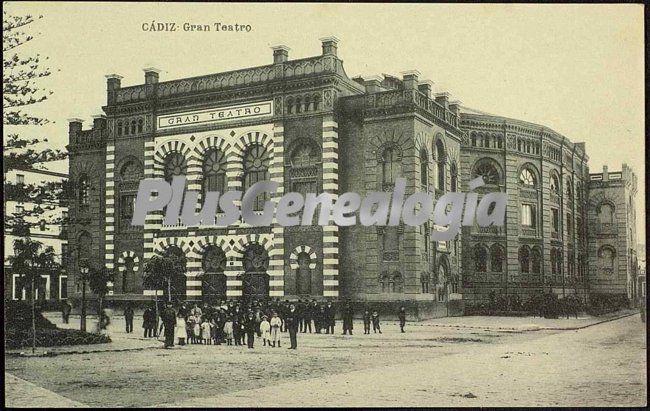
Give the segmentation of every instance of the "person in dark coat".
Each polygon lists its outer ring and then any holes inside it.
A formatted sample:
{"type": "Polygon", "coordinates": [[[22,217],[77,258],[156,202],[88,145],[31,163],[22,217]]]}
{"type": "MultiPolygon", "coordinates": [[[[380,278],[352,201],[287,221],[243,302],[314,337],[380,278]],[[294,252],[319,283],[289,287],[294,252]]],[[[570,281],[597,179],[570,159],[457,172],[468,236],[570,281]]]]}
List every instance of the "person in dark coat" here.
{"type": "Polygon", "coordinates": [[[314,320],[315,323],[316,333],[321,333],[323,328],[325,328],[325,308],[322,304],[317,307],[317,313],[314,320]]]}
{"type": "Polygon", "coordinates": [[[144,337],[147,338],[156,337],[156,314],[154,309],[148,306],[143,313],[143,323],[142,327],[144,328],[144,337]]]}
{"type": "Polygon", "coordinates": [[[364,334],[370,334],[370,326],[372,318],[371,314],[368,308],[366,308],[364,312],[363,318],[364,326],[364,334]]]}
{"type": "Polygon", "coordinates": [[[324,310],[325,317],[324,319],[326,331],[326,334],[332,334],[334,333],[335,321],[335,311],[333,306],[331,302],[332,301],[328,302],[324,310]]]}
{"type": "Polygon", "coordinates": [[[245,319],[244,326],[244,330],[246,335],[247,345],[249,349],[254,348],[254,342],[255,336],[257,329],[257,323],[253,312],[249,312],[245,319]]]}
{"type": "Polygon", "coordinates": [[[133,325],[134,311],[130,303],[127,303],[127,304],[124,310],[124,315],[126,326],[126,333],[132,333],[133,329],[133,325]]]}
{"type": "Polygon", "coordinates": [[[347,335],[345,334],[349,331],[349,335],[352,335],[353,325],[353,319],[354,313],[353,309],[350,304],[351,303],[346,303],[342,313],[343,325],[343,335],[347,335]]]}
{"type": "Polygon", "coordinates": [[[289,349],[297,349],[297,343],[298,321],[298,314],[296,308],[293,304],[290,304],[289,309],[285,316],[285,321],[286,327],[289,333],[290,339],[290,345],[289,349]]]}
{"type": "Polygon", "coordinates": [[[304,332],[304,325],[305,327],[304,320],[304,311],[305,307],[301,299],[300,298],[296,304],[295,304],[298,317],[299,332],[304,332]]]}
{"type": "Polygon", "coordinates": [[[166,308],[162,311],[161,316],[162,321],[164,325],[165,344],[164,347],[167,348],[174,346],[174,331],[176,323],[176,313],[173,308],[171,303],[167,303],[166,308]]]}
{"type": "Polygon", "coordinates": [[[68,300],[67,299],[62,302],[62,314],[63,322],[66,324],[70,323],[69,322],[69,318],[72,308],[72,307],[68,300]]]}
{"type": "Polygon", "coordinates": [[[372,318],[373,332],[377,334],[377,330],[381,335],[382,332],[380,326],[380,319],[377,310],[374,310],[372,314],[372,318]]]}
{"type": "Polygon", "coordinates": [[[401,332],[404,333],[404,328],[406,321],[406,314],[405,307],[403,306],[401,306],[399,310],[398,315],[401,332]]]}

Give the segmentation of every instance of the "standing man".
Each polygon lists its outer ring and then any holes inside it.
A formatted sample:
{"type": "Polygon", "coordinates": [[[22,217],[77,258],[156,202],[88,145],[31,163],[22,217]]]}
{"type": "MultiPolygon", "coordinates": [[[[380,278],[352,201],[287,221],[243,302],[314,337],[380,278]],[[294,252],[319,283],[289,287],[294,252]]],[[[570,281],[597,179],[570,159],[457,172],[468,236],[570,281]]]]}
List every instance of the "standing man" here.
{"type": "Polygon", "coordinates": [[[346,332],[349,332],[349,335],[352,335],[353,325],[353,318],[354,312],[349,302],[345,304],[345,306],[342,313],[343,323],[343,335],[346,335],[346,332]]]}
{"type": "Polygon", "coordinates": [[[305,307],[303,315],[304,317],[304,323],[305,323],[303,332],[307,333],[307,328],[309,331],[309,333],[312,333],[312,321],[314,313],[313,305],[307,300],[305,302],[305,307]]]}
{"type": "Polygon", "coordinates": [[[404,328],[406,321],[406,316],[405,307],[403,306],[401,306],[399,310],[398,315],[401,332],[404,333],[404,328]]]}
{"type": "Polygon", "coordinates": [[[127,303],[124,310],[124,315],[126,326],[126,333],[132,333],[133,329],[133,325],[134,311],[132,307],[130,302],[127,302],[127,303]]]}
{"type": "Polygon", "coordinates": [[[62,306],[62,314],[63,322],[66,324],[70,323],[69,322],[69,318],[71,311],[72,307],[68,300],[67,299],[63,301],[62,306]]]}
{"type": "Polygon", "coordinates": [[[161,317],[164,327],[165,342],[164,345],[165,348],[174,347],[174,330],[176,323],[176,314],[171,303],[170,302],[166,304],[166,308],[161,312],[161,317]]]}
{"type": "Polygon", "coordinates": [[[290,345],[289,349],[297,349],[297,343],[298,321],[298,314],[296,308],[294,304],[290,304],[289,309],[285,317],[285,321],[286,327],[289,331],[290,341],[291,347],[290,345]]]}
{"type": "Polygon", "coordinates": [[[324,321],[325,322],[326,334],[334,334],[335,320],[335,315],[334,308],[332,305],[331,301],[328,301],[327,305],[325,308],[324,312],[325,316],[324,321]]]}

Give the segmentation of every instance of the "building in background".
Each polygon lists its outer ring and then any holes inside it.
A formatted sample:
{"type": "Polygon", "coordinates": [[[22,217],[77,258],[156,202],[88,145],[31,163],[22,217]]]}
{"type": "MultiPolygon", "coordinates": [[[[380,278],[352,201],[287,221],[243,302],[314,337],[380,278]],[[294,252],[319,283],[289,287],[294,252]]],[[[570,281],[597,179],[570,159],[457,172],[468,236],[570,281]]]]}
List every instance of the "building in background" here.
{"type": "Polygon", "coordinates": [[[486,185],[476,190],[479,194],[498,191],[509,194],[504,227],[463,227],[463,289],[465,298],[470,301],[487,301],[490,294],[498,296],[518,295],[523,301],[532,294],[550,290],[562,297],[571,294],[578,294],[582,300],[586,299],[587,282],[586,183],[590,180],[584,143],[574,143],[548,127],[518,120],[481,113],[463,108],[460,128],[466,133],[461,148],[461,179],[465,184],[478,176],[482,177],[486,185]]]}
{"type": "MultiPolygon", "coordinates": [[[[58,300],[67,298],[67,282],[68,278],[66,270],[67,246],[67,235],[60,221],[67,217],[67,208],[65,204],[40,204],[45,211],[37,217],[26,216],[25,220],[30,224],[30,232],[29,236],[32,240],[41,242],[43,247],[52,246],[56,254],[58,262],[62,264],[63,271],[53,274],[43,274],[41,282],[36,284],[36,294],[40,300],[58,300]]],[[[4,178],[17,184],[36,185],[48,182],[61,182],[67,180],[67,159],[48,163],[44,163],[44,169],[19,170],[13,169],[7,172],[4,178]]],[[[27,291],[22,286],[20,280],[20,274],[13,271],[7,259],[14,253],[13,242],[19,237],[15,235],[5,227],[4,244],[4,296],[6,300],[18,300],[27,298],[27,291]]],[[[7,199],[6,204],[5,214],[10,215],[32,210],[37,205],[29,202],[19,202],[7,199]]]]}
{"type": "Polygon", "coordinates": [[[635,198],[637,191],[637,178],[632,169],[623,163],[621,171],[611,172],[604,165],[602,173],[591,173],[589,181],[589,210],[588,215],[589,267],[590,289],[592,293],[625,295],[632,302],[636,301],[638,269],[635,198]]]}

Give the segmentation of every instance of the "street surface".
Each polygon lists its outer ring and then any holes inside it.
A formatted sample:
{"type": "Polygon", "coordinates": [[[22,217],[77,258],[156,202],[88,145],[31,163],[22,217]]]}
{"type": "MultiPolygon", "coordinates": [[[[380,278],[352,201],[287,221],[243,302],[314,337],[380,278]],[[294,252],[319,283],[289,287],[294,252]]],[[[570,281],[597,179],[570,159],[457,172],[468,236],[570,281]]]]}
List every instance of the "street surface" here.
{"type": "Polygon", "coordinates": [[[567,320],[514,319],[490,317],[464,317],[407,324],[407,333],[402,334],[394,321],[383,324],[383,334],[363,335],[363,325],[356,322],[354,336],[341,336],[338,322],[335,335],[299,334],[298,350],[288,350],[288,334],[283,334],[283,348],[265,348],[257,338],[255,348],[193,345],[166,350],[156,340],[143,340],[137,318],[133,335],[124,334],[117,318],[113,332],[114,343],[79,347],[68,347],[67,355],[39,358],[5,357],[6,373],[34,384],[20,384],[20,379],[5,383],[6,402],[8,406],[132,406],[242,407],[325,406],[643,406],[647,402],[645,325],[637,314],[580,329],[561,329],[589,325],[589,321],[567,320]],[[43,389],[33,398],[26,392],[43,389]]]}

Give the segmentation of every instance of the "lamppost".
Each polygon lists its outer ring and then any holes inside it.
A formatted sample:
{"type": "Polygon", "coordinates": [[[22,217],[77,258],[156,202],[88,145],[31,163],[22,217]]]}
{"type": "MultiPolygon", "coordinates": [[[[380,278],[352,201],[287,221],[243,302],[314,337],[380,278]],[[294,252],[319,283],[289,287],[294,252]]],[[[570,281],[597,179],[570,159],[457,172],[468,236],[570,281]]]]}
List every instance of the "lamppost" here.
{"type": "Polygon", "coordinates": [[[31,283],[32,315],[32,331],[33,335],[32,342],[32,353],[35,353],[36,339],[36,335],[35,312],[35,281],[36,277],[32,270],[33,270],[32,261],[30,258],[24,260],[25,266],[29,271],[31,278],[31,283]]]}
{"type": "Polygon", "coordinates": [[[82,281],[82,297],[81,312],[80,327],[81,331],[86,331],[86,288],[87,276],[89,272],[89,268],[84,264],[79,267],[80,272],[82,281]]]}

